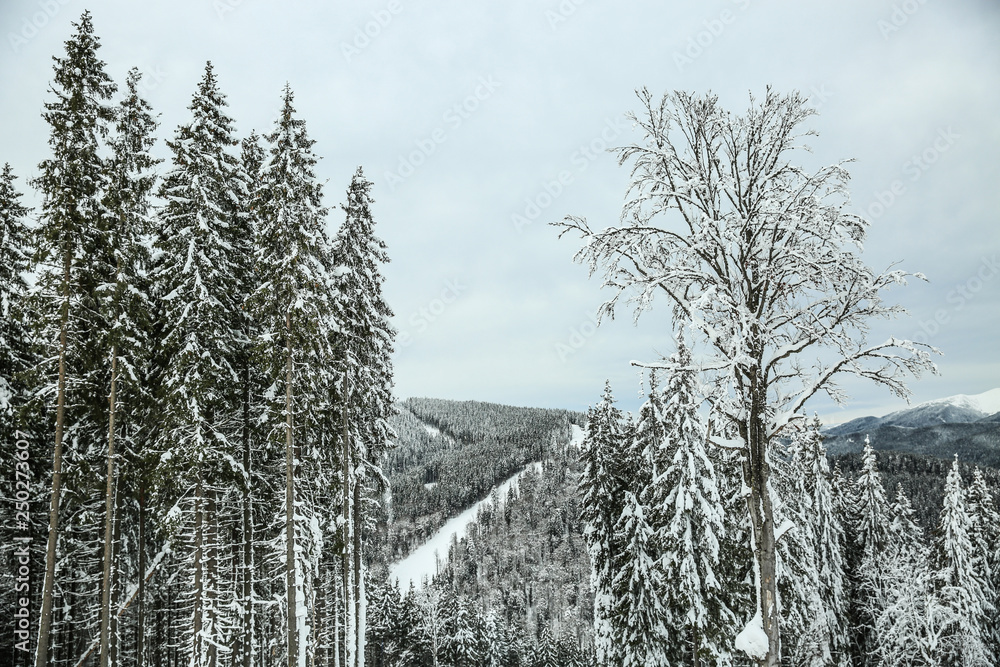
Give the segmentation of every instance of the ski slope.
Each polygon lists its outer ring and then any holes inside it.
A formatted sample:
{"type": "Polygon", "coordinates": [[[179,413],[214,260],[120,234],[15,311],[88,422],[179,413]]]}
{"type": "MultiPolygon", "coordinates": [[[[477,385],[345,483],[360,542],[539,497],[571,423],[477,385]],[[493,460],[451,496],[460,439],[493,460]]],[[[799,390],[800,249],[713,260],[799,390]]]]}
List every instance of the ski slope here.
{"type": "MultiPolygon", "coordinates": [[[[394,577],[399,581],[400,587],[403,591],[407,590],[412,582],[414,587],[420,588],[425,580],[430,580],[437,572],[439,562],[445,562],[453,537],[460,540],[467,534],[468,526],[475,520],[480,508],[492,502],[492,492],[487,497],[448,521],[425,543],[413,551],[405,558],[389,566],[390,579],[394,577]]],[[[526,470],[530,468],[537,472],[541,471],[541,462],[533,462],[497,486],[498,496],[502,502],[510,489],[516,485],[526,470]]]]}

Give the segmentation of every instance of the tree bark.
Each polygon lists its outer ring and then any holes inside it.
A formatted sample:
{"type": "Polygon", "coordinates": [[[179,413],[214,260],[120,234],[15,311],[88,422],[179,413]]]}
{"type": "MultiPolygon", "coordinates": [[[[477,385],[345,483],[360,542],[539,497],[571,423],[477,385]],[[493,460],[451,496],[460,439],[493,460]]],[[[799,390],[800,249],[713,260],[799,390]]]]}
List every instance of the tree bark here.
{"type": "Polygon", "coordinates": [[[243,374],[243,422],[242,426],[243,464],[245,479],[245,485],[243,501],[242,532],[243,541],[242,558],[242,635],[240,642],[242,649],[242,667],[252,667],[253,645],[253,564],[252,490],[251,467],[250,424],[250,378],[249,363],[246,363],[243,374]]]}
{"type": "Polygon", "coordinates": [[[353,667],[353,635],[351,626],[354,615],[352,604],[353,597],[351,593],[351,575],[352,521],[351,504],[352,500],[351,491],[351,462],[348,423],[348,393],[346,385],[343,394],[342,419],[343,507],[343,543],[342,566],[344,609],[344,667],[353,667]]]}
{"type": "MultiPolygon", "coordinates": [[[[121,500],[120,493],[116,478],[114,488],[113,508],[114,512],[112,543],[112,562],[118,562],[121,556],[121,544],[122,514],[118,504],[121,500]]],[[[109,664],[113,667],[119,664],[120,637],[119,632],[121,611],[110,615],[109,634],[109,664]]],[[[121,588],[121,568],[116,568],[112,571],[111,586],[111,604],[114,605],[114,601],[121,588]]]]}
{"type": "Polygon", "coordinates": [[[60,328],[60,346],[55,443],[54,447],[52,487],[49,518],[49,528],[46,555],[46,568],[43,586],[41,615],[35,665],[39,667],[47,667],[52,613],[52,599],[53,595],[61,486],[62,445],[65,416],[65,401],[67,337],[69,314],[70,279],[72,256],[69,248],[64,253],[63,280],[63,299],[60,328]]]}
{"type": "Polygon", "coordinates": [[[294,469],[292,395],[292,375],[291,324],[290,311],[286,311],[286,394],[285,401],[286,423],[285,433],[286,477],[286,566],[288,651],[287,662],[288,667],[296,667],[298,654],[296,581],[295,558],[294,493],[294,469]]]}
{"type": "Polygon", "coordinates": [[[207,603],[206,615],[206,624],[209,634],[209,639],[206,643],[206,667],[217,667],[218,643],[216,639],[219,635],[218,601],[217,597],[219,576],[218,567],[218,555],[219,534],[217,516],[216,490],[210,486],[206,489],[205,546],[205,599],[207,603]]]}
{"type": "Polygon", "coordinates": [[[137,592],[137,618],[136,641],[136,658],[138,665],[145,665],[144,654],[145,605],[144,603],[146,567],[145,538],[145,483],[143,479],[140,483],[138,498],[139,509],[138,542],[138,566],[139,578],[137,592]]]}
{"type": "Polygon", "coordinates": [[[764,389],[758,385],[758,377],[754,375],[750,380],[750,411],[744,434],[749,449],[745,472],[749,489],[748,506],[753,532],[753,539],[757,565],[757,593],[763,628],[768,640],[769,645],[766,657],[756,662],[763,667],[776,667],[780,662],[780,622],[777,604],[776,558],[773,509],[769,489],[769,465],[767,459],[768,440],[766,435],[764,389]]]}
{"type": "Polygon", "coordinates": [[[361,493],[361,485],[358,480],[357,470],[355,470],[352,508],[353,518],[353,543],[352,547],[353,555],[353,587],[354,621],[355,663],[360,667],[364,667],[364,640],[363,615],[364,603],[363,599],[364,591],[362,556],[361,544],[362,528],[361,493]]]}
{"type": "Polygon", "coordinates": [[[194,606],[192,626],[193,631],[192,654],[192,666],[197,667],[204,667],[202,648],[203,639],[204,605],[205,595],[204,591],[203,534],[203,492],[201,470],[199,462],[196,486],[195,503],[194,585],[194,606]]]}
{"type": "Polygon", "coordinates": [[[117,345],[112,345],[111,380],[109,403],[106,491],[103,564],[99,667],[109,667],[109,640],[111,620],[111,593],[113,525],[114,521],[115,432],[117,375],[117,345]]]}

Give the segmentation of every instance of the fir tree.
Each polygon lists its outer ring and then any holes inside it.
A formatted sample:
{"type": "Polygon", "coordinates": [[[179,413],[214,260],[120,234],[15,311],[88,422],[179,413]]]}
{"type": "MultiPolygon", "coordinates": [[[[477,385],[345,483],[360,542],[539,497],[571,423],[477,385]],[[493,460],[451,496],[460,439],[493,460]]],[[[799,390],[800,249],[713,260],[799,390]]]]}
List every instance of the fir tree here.
{"type": "MultiPolygon", "coordinates": [[[[0,416],[2,420],[4,437],[13,436],[15,412],[24,401],[24,381],[15,377],[26,372],[30,361],[29,334],[24,318],[22,304],[28,292],[28,285],[23,276],[30,268],[29,230],[24,220],[31,210],[20,203],[21,194],[17,190],[15,184],[16,177],[9,164],[5,164],[0,175],[0,416]]],[[[13,449],[13,441],[4,440],[4,444],[13,449]]]]}
{"type": "Polygon", "coordinates": [[[621,654],[621,667],[659,667],[669,665],[667,650],[668,633],[664,621],[665,616],[660,598],[661,592],[667,589],[658,566],[654,532],[647,520],[644,509],[632,491],[625,492],[625,506],[617,525],[615,537],[621,549],[612,558],[613,579],[611,583],[612,607],[612,625],[617,631],[615,642],[621,654]]]}
{"type": "Polygon", "coordinates": [[[951,608],[957,621],[950,633],[948,655],[951,662],[966,666],[991,664],[993,657],[990,653],[985,625],[986,616],[991,610],[978,552],[974,543],[972,520],[968,512],[957,456],[946,481],[944,502],[938,532],[939,536],[935,546],[938,569],[937,574],[944,602],[951,608]]]}
{"type": "Polygon", "coordinates": [[[983,626],[986,642],[990,653],[996,658],[1000,657],[1000,512],[997,511],[993,494],[987,484],[981,469],[977,467],[974,471],[972,483],[967,491],[968,509],[971,521],[971,536],[977,553],[985,600],[985,621],[983,626]]]}
{"type": "Polygon", "coordinates": [[[873,635],[874,627],[884,608],[886,584],[883,555],[889,543],[890,511],[874,450],[866,436],[862,460],[862,471],[854,484],[851,505],[854,538],[853,555],[850,565],[855,578],[852,601],[854,618],[852,622],[856,649],[860,655],[874,654],[875,650],[873,635]]]}
{"type": "Polygon", "coordinates": [[[825,622],[820,641],[820,659],[824,664],[845,665],[849,659],[849,649],[846,638],[847,625],[848,586],[846,580],[846,564],[843,552],[845,534],[841,516],[837,510],[837,501],[818,419],[815,419],[806,432],[802,443],[804,454],[811,462],[809,473],[812,484],[810,515],[816,550],[815,558],[822,611],[819,615],[825,622]]]}
{"type": "Polygon", "coordinates": [[[807,450],[811,448],[809,428],[805,428],[794,434],[787,446],[776,446],[771,458],[774,515],[779,524],[775,532],[777,549],[779,606],[781,613],[781,631],[782,653],[793,665],[824,665],[824,654],[829,652],[828,626],[823,601],[820,596],[819,571],[817,564],[818,546],[816,539],[811,502],[814,481],[811,477],[807,450]]]}
{"type": "Polygon", "coordinates": [[[729,640],[736,621],[723,599],[722,585],[716,572],[720,563],[720,541],[724,535],[722,500],[715,468],[706,448],[707,432],[698,413],[701,401],[691,354],[680,338],[677,352],[670,358],[667,383],[663,391],[663,435],[654,457],[656,474],[646,501],[654,515],[662,567],[665,624],[672,635],[667,642],[671,649],[660,661],[686,660],[685,652],[693,662],[726,660],[729,653],[729,640]]]}
{"type": "Polygon", "coordinates": [[[391,357],[395,332],[389,321],[393,314],[383,297],[381,266],[389,262],[384,242],[375,235],[370,182],[359,167],[352,179],[343,208],[346,217],[334,240],[335,286],[339,298],[336,343],[339,349],[340,380],[336,387],[341,414],[342,518],[343,565],[346,614],[348,621],[349,667],[364,659],[364,566],[362,550],[367,514],[365,507],[371,497],[380,495],[386,486],[380,465],[393,433],[387,421],[394,411],[392,395],[393,375],[391,357]]]}
{"type": "MultiPolygon", "coordinates": [[[[30,452],[41,451],[48,438],[47,432],[27,410],[30,388],[26,373],[35,363],[29,325],[30,311],[25,308],[28,289],[24,276],[30,265],[30,230],[25,222],[30,209],[21,204],[13,172],[9,164],[5,164],[0,174],[0,464],[8,473],[0,483],[0,494],[8,500],[8,510],[0,521],[0,555],[4,562],[28,565],[33,573],[45,570],[37,547],[27,549],[30,562],[15,557],[15,550],[25,552],[19,539],[36,530],[29,519],[40,515],[41,485],[35,482],[36,475],[45,470],[39,464],[37,455],[22,459],[30,452]]],[[[0,576],[0,584],[5,592],[0,597],[0,607],[8,618],[15,619],[21,599],[27,598],[33,610],[38,609],[38,585],[25,589],[23,581],[17,582],[17,567],[8,567],[0,576]]],[[[14,664],[17,650],[14,645],[30,646],[32,642],[28,629],[14,626],[7,641],[0,645],[0,659],[9,654],[10,664],[14,664]]]]}
{"type": "MultiPolygon", "coordinates": [[[[83,444],[98,440],[99,424],[106,424],[101,397],[106,390],[101,365],[104,351],[91,333],[105,330],[97,320],[99,289],[107,280],[97,270],[108,248],[100,232],[106,213],[102,201],[107,181],[103,147],[114,112],[107,102],[116,89],[97,54],[100,46],[88,11],[83,13],[73,36],[66,43],[65,57],[55,57],[54,78],[50,91],[55,100],[46,103],[43,117],[50,127],[51,157],[39,164],[41,173],[34,183],[42,195],[37,303],[40,338],[46,348],[43,359],[59,360],[57,369],[46,364],[40,370],[43,380],[40,397],[55,397],[55,438],[48,538],[36,667],[48,665],[54,607],[70,611],[80,598],[93,609],[90,596],[75,584],[61,589],[67,595],[56,605],[56,561],[60,551],[66,559],[78,554],[83,560],[68,566],[85,580],[96,562],[75,548],[83,534],[94,530],[86,512],[78,513],[73,501],[62,507],[64,463],[68,464],[66,486],[71,498],[79,490],[81,501],[94,497],[83,486],[88,480],[73,475],[75,466],[86,454],[83,444]],[[74,513],[81,523],[71,531],[74,513]],[[71,521],[61,522],[61,513],[70,514],[71,521]],[[62,536],[63,549],[56,549],[62,536]]],[[[93,619],[85,606],[77,606],[66,618],[93,619]]],[[[63,626],[67,633],[82,631],[83,627],[63,626]]]]}
{"type": "Polygon", "coordinates": [[[301,614],[311,596],[311,579],[322,544],[316,543],[308,528],[315,515],[304,489],[298,487],[306,459],[314,459],[318,442],[319,416],[317,408],[330,381],[323,371],[329,366],[330,355],[326,346],[327,334],[322,325],[330,320],[332,307],[324,258],[330,253],[323,225],[326,211],[321,202],[322,192],[313,170],[317,161],[303,120],[296,118],[291,89],[286,86],[283,95],[283,107],[274,131],[267,137],[271,152],[263,174],[264,187],[262,219],[258,235],[256,260],[262,282],[253,296],[253,310],[260,329],[259,354],[269,386],[264,420],[270,427],[270,438],[284,449],[285,495],[283,529],[287,646],[289,667],[302,663],[310,651],[307,621],[301,614]]]}
{"type": "Polygon", "coordinates": [[[225,113],[226,104],[210,62],[189,107],[192,119],[177,129],[174,140],[166,142],[173,153],[171,168],[158,191],[165,203],[159,214],[157,248],[161,255],[156,276],[164,300],[162,344],[167,365],[163,376],[162,468],[172,474],[160,477],[162,498],[183,497],[186,570],[189,574],[190,628],[186,651],[195,667],[212,664],[229,644],[226,596],[234,594],[221,577],[227,568],[220,567],[218,496],[241,473],[230,445],[237,422],[239,378],[231,362],[238,351],[239,333],[234,326],[235,314],[242,306],[232,249],[237,232],[236,219],[246,177],[237,158],[229,152],[234,143],[232,121],[225,113]]]}
{"type": "Polygon", "coordinates": [[[621,412],[614,404],[610,383],[606,383],[601,401],[587,413],[587,424],[580,456],[585,468],[579,484],[582,497],[581,519],[585,524],[584,533],[591,559],[591,588],[594,593],[594,638],[598,662],[603,664],[620,662],[621,657],[613,620],[614,599],[612,589],[614,574],[614,559],[619,550],[614,530],[622,512],[625,484],[620,476],[616,460],[629,446],[621,412]]]}
{"type": "Polygon", "coordinates": [[[116,444],[130,454],[130,460],[139,460],[141,445],[137,440],[138,431],[145,423],[143,409],[148,399],[143,385],[148,325],[143,319],[150,306],[146,276],[149,264],[149,252],[145,243],[151,230],[149,197],[156,179],[151,170],[159,162],[149,154],[155,140],[152,134],[156,127],[149,104],[137,94],[141,73],[134,68],[128,73],[125,97],[117,111],[115,135],[111,141],[112,155],[108,165],[109,176],[105,200],[108,215],[104,233],[115,264],[105,271],[114,277],[105,290],[109,292],[101,301],[109,327],[105,344],[110,358],[110,378],[108,432],[100,650],[100,665],[107,666],[116,652],[115,644],[117,615],[112,612],[113,561],[117,561],[113,536],[116,509],[115,496],[134,489],[117,490],[116,459],[116,444]]]}

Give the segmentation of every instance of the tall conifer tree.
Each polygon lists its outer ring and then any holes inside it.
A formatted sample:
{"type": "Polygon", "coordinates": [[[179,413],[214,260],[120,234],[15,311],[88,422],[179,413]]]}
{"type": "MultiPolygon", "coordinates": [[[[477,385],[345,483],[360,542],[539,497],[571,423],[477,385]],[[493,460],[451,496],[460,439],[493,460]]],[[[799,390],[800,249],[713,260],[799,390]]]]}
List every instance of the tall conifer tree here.
{"type": "MultiPolygon", "coordinates": [[[[50,128],[51,157],[40,164],[40,176],[33,182],[42,195],[38,281],[38,321],[47,359],[57,360],[58,368],[43,367],[42,398],[55,401],[55,437],[48,538],[36,667],[47,666],[56,592],[55,579],[60,538],[68,534],[60,514],[75,508],[62,506],[65,458],[72,464],[87,454],[83,444],[94,441],[105,412],[98,398],[106,391],[100,370],[102,351],[92,332],[103,330],[97,319],[98,288],[105,283],[98,271],[97,261],[107,248],[99,230],[107,214],[102,202],[107,179],[103,147],[114,112],[108,102],[116,89],[97,54],[100,47],[89,12],[84,12],[72,37],[66,43],[65,57],[55,57],[55,72],[50,91],[54,99],[46,103],[43,116],[50,128]]],[[[84,594],[82,589],[68,585],[62,609],[71,609],[76,595],[84,594]]],[[[87,618],[91,615],[78,608],[70,617],[87,618]]],[[[66,490],[84,481],[76,478],[68,482],[66,490]]],[[[81,526],[81,533],[94,530],[94,526],[81,526]]],[[[67,626],[67,632],[83,630],[67,626]]]]}

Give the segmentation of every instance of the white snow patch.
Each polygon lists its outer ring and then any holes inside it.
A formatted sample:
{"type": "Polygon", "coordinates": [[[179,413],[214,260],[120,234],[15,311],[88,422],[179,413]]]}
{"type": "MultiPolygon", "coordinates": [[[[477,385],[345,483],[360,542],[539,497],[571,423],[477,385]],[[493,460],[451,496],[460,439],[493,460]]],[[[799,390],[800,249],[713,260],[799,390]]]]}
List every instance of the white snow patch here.
{"type": "Polygon", "coordinates": [[[424,486],[425,490],[430,491],[434,489],[437,485],[439,483],[435,482],[428,482],[430,483],[426,483],[422,486],[424,486]]]}
{"type": "Polygon", "coordinates": [[[428,434],[434,437],[438,437],[440,434],[440,430],[432,425],[423,422],[423,425],[428,434]]]}
{"type": "Polygon", "coordinates": [[[758,610],[754,617],[750,620],[741,632],[737,636],[735,640],[735,648],[747,654],[751,659],[760,660],[764,659],[767,654],[769,646],[768,638],[763,629],[761,612],[758,610]]]}
{"type": "MultiPolygon", "coordinates": [[[[417,588],[422,587],[424,579],[430,580],[437,572],[438,561],[446,558],[453,536],[460,541],[467,534],[468,526],[475,520],[480,508],[491,503],[492,491],[488,496],[448,521],[423,544],[413,551],[403,560],[390,564],[389,569],[390,578],[395,577],[399,582],[401,589],[406,591],[411,583],[417,588]]],[[[534,462],[495,487],[502,502],[509,490],[517,484],[526,470],[532,469],[537,473],[541,471],[541,462],[534,462]]]]}
{"type": "Polygon", "coordinates": [[[779,527],[775,530],[774,541],[776,542],[780,540],[788,531],[795,527],[795,523],[791,520],[786,518],[779,527]]]}
{"type": "Polygon", "coordinates": [[[579,426],[575,424],[571,424],[571,432],[570,447],[580,448],[584,439],[584,430],[579,426]]]}

